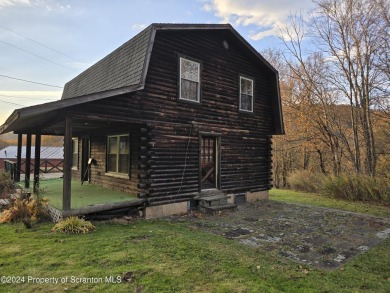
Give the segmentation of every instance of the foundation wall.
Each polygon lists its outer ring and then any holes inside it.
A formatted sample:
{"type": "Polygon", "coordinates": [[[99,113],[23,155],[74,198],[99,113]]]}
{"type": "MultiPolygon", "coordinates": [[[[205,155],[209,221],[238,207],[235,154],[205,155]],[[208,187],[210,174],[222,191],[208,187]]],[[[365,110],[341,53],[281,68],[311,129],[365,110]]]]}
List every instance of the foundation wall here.
{"type": "Polygon", "coordinates": [[[147,207],[145,208],[144,213],[146,219],[160,218],[161,217],[179,214],[187,213],[189,204],[188,200],[184,202],[167,204],[155,206],[147,207]]]}
{"type": "Polygon", "coordinates": [[[249,202],[254,202],[260,200],[265,200],[269,198],[269,193],[267,189],[266,191],[252,192],[246,192],[246,201],[249,202]]]}

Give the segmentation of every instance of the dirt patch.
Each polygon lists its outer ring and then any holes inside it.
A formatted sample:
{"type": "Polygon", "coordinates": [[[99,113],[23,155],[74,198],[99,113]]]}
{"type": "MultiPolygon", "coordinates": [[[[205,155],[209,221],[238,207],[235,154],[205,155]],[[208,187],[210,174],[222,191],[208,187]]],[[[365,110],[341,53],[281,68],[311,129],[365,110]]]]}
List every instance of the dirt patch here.
{"type": "Polygon", "coordinates": [[[192,217],[191,213],[185,218],[194,223],[197,227],[253,247],[261,247],[268,251],[275,251],[280,255],[295,261],[317,267],[331,269],[336,268],[353,257],[368,250],[372,247],[390,236],[390,223],[388,219],[374,217],[331,209],[278,202],[272,200],[244,204],[239,206],[237,211],[216,216],[192,217]]]}

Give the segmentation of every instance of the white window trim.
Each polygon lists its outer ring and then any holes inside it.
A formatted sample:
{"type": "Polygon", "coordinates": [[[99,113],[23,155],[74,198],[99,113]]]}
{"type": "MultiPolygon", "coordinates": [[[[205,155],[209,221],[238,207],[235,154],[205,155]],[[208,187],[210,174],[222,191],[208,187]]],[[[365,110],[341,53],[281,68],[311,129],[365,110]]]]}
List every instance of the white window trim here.
{"type": "Polygon", "coordinates": [[[239,110],[244,112],[253,113],[254,107],[254,81],[253,79],[241,76],[240,75],[240,79],[239,83],[240,87],[239,98],[239,110]],[[251,100],[251,112],[250,110],[242,109],[241,106],[241,97],[242,93],[241,88],[241,80],[243,79],[251,81],[252,85],[251,92],[252,99],[251,100]]]}
{"type": "MultiPolygon", "coordinates": [[[[107,136],[106,158],[106,175],[112,175],[117,177],[126,178],[124,177],[128,178],[128,173],[122,173],[118,172],[119,163],[118,165],[119,159],[119,147],[120,137],[128,137],[129,139],[129,147],[130,145],[130,135],[128,134],[120,134],[118,135],[111,135],[107,136]],[[108,168],[109,142],[109,138],[112,138],[110,137],[114,137],[118,138],[117,152],[116,154],[117,158],[116,171],[109,171],[108,168]]],[[[129,149],[129,153],[128,154],[130,160],[130,147],[129,149]]],[[[131,167],[129,164],[129,168],[131,167]]]]}
{"type": "Polygon", "coordinates": [[[184,101],[196,103],[200,103],[200,81],[201,83],[200,77],[201,63],[190,59],[188,58],[180,57],[179,72],[180,70],[179,77],[179,99],[184,101]],[[199,68],[198,73],[197,98],[197,100],[196,101],[188,99],[182,98],[181,94],[182,80],[182,60],[186,60],[192,62],[197,63],[199,68]]]}

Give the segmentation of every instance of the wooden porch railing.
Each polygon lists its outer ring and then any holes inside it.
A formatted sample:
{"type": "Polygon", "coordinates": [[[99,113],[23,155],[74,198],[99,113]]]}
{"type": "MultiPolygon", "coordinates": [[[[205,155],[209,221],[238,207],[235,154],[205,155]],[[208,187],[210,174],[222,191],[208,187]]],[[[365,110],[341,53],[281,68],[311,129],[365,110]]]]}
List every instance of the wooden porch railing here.
{"type": "Polygon", "coordinates": [[[8,160],[4,160],[4,167],[5,171],[10,173],[12,179],[14,180],[16,177],[16,173],[17,169],[16,166],[16,162],[15,162],[8,160]]]}
{"type": "MultiPolygon", "coordinates": [[[[61,168],[61,164],[63,164],[63,160],[60,161],[56,164],[51,163],[49,160],[43,160],[40,165],[40,172],[43,173],[49,173],[53,171],[63,172],[63,169],[61,168]]],[[[17,163],[9,160],[4,160],[4,167],[5,171],[10,173],[12,179],[16,179],[17,169],[17,163]]],[[[21,174],[26,173],[22,170],[19,170],[21,174]]],[[[25,165],[25,161],[23,161],[21,165],[21,166],[25,165]]],[[[30,166],[34,167],[34,163],[30,163],[30,166]]]]}

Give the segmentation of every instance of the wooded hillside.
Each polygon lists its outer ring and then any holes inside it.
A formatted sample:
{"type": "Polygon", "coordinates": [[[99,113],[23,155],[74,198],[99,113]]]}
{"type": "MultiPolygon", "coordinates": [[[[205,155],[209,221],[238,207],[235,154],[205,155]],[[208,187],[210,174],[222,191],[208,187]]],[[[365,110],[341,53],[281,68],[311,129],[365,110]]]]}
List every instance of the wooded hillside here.
{"type": "Polygon", "coordinates": [[[389,54],[389,36],[390,32],[389,13],[389,2],[382,0],[315,0],[315,9],[309,16],[299,15],[292,15],[281,32],[281,39],[285,46],[283,51],[267,51],[262,53],[280,72],[281,91],[286,132],[285,137],[275,137],[273,141],[274,157],[274,185],[283,187],[287,184],[286,177],[295,170],[308,170],[328,174],[355,173],[390,178],[390,149],[389,54]]]}

